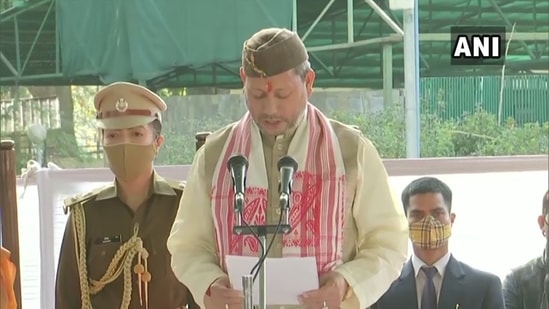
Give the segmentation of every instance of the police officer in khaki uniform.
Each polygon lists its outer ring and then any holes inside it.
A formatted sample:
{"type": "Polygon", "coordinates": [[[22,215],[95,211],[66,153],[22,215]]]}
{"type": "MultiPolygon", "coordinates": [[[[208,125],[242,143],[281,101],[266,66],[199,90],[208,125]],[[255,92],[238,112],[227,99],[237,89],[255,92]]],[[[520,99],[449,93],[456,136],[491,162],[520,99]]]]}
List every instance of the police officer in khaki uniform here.
{"type": "Polygon", "coordinates": [[[97,113],[97,125],[101,129],[104,150],[115,179],[113,183],[102,188],[65,200],[65,209],[70,212],[60,252],[56,283],[56,309],[99,309],[132,308],[170,309],[183,308],[187,305],[191,308],[198,308],[186,287],[177,280],[170,266],[171,257],[166,247],[166,242],[177,211],[184,187],[183,183],[165,179],[156,174],[153,168],[153,161],[165,138],[161,134],[161,112],[166,111],[166,105],[161,98],[146,88],[129,83],[119,82],[107,86],[96,94],[94,102],[97,113]]]}

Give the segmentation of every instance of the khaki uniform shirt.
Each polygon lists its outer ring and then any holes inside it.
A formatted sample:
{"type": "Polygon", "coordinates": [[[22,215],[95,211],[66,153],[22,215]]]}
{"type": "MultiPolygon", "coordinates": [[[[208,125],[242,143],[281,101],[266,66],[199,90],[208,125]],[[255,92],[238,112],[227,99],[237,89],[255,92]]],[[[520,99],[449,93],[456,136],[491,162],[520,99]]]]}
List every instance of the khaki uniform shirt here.
{"type": "MultiPolygon", "coordinates": [[[[145,248],[149,252],[148,269],[152,276],[152,281],[148,284],[149,294],[149,309],[171,309],[182,308],[188,303],[198,309],[186,287],[176,279],[170,265],[171,257],[166,247],[166,241],[178,208],[184,185],[180,182],[166,180],[154,173],[152,192],[146,201],[135,213],[117,197],[116,185],[113,184],[79,198],[73,199],[73,203],[82,203],[84,210],[86,225],[86,247],[88,274],[90,279],[99,280],[105,273],[119,247],[133,235],[134,225],[139,223],[139,235],[142,239],[145,248]]],[[[56,284],[56,309],[81,309],[79,274],[76,261],[74,235],[71,214],[67,223],[60,252],[56,284]]],[[[123,295],[123,273],[115,281],[106,285],[99,293],[90,297],[94,309],[113,309],[120,308],[123,295]]],[[[145,302],[141,307],[138,292],[137,276],[133,273],[133,267],[136,263],[137,257],[132,263],[132,295],[130,308],[145,308],[145,302]]]]}
{"type": "MultiPolygon", "coordinates": [[[[342,306],[343,309],[364,309],[376,302],[398,276],[407,257],[408,243],[408,227],[402,206],[397,201],[390,188],[385,168],[374,146],[357,130],[335,121],[330,121],[340,143],[346,174],[346,221],[344,225],[343,256],[343,264],[337,267],[336,271],[343,275],[350,287],[347,297],[342,306]]],[[[210,135],[205,144],[197,153],[187,180],[186,189],[168,241],[168,248],[172,254],[172,266],[176,275],[191,291],[199,305],[203,308],[203,299],[206,291],[214,280],[226,275],[220,267],[216,249],[216,243],[211,206],[210,193],[214,169],[233,125],[210,135]]],[[[269,202],[266,214],[268,224],[277,224],[280,212],[278,205],[278,174],[277,161],[288,152],[291,135],[280,139],[269,141],[264,139],[263,144],[269,187],[269,202]]],[[[281,237],[276,238],[271,251],[270,257],[281,257],[282,249],[281,237]]],[[[274,308],[301,308],[286,306],[275,306],[274,308]]]]}

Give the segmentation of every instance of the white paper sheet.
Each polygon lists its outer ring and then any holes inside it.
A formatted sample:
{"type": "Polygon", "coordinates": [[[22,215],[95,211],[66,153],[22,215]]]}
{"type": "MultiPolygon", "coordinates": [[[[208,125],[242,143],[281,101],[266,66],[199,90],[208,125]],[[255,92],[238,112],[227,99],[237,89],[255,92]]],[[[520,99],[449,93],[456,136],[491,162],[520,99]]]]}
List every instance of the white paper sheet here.
{"type": "MultiPolygon", "coordinates": [[[[298,295],[309,290],[314,290],[319,288],[318,275],[315,258],[313,257],[289,257],[285,258],[268,258],[265,260],[266,274],[266,287],[267,293],[266,297],[267,305],[298,305],[298,295]]],[[[242,276],[250,274],[251,269],[258,261],[258,257],[226,256],[226,262],[229,278],[231,283],[235,289],[242,290],[242,276]]],[[[259,304],[259,274],[254,282],[253,293],[254,304],[259,304]]]]}

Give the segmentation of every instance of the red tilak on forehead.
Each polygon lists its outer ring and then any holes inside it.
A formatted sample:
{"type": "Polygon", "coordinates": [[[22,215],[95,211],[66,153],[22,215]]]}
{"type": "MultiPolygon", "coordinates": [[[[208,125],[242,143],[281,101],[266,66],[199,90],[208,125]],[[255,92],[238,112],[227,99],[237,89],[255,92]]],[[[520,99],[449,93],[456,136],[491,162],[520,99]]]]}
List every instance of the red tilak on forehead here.
{"type": "Polygon", "coordinates": [[[271,82],[267,80],[266,83],[266,87],[267,93],[270,93],[272,90],[272,86],[271,82]]]}

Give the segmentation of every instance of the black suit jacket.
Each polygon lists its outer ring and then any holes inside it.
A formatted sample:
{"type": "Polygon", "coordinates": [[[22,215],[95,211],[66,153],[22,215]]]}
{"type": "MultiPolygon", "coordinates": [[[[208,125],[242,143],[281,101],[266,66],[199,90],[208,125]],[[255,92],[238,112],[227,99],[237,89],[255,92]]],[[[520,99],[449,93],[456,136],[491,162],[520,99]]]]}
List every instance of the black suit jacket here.
{"type": "MultiPolygon", "coordinates": [[[[505,309],[504,304],[501,280],[493,274],[477,270],[457,260],[452,255],[447,265],[442,283],[438,305],[438,309],[505,309]]],[[[418,309],[418,305],[415,274],[411,260],[409,260],[404,266],[399,278],[393,282],[389,289],[372,308],[377,309],[418,309]]]]}
{"type": "Polygon", "coordinates": [[[545,302],[542,306],[544,290],[544,280],[547,272],[543,258],[544,257],[539,257],[520,267],[514,269],[504,280],[503,287],[506,309],[549,309],[549,304],[545,302]]]}

